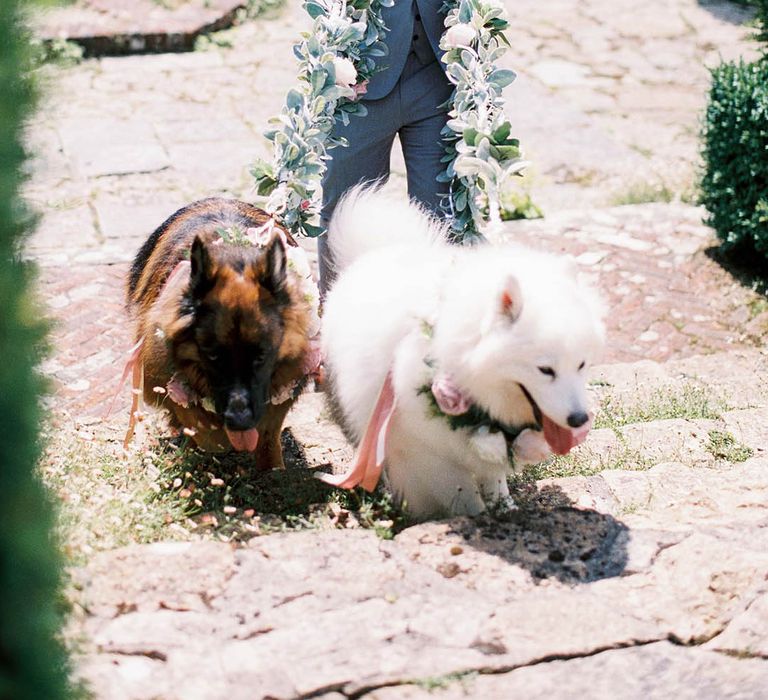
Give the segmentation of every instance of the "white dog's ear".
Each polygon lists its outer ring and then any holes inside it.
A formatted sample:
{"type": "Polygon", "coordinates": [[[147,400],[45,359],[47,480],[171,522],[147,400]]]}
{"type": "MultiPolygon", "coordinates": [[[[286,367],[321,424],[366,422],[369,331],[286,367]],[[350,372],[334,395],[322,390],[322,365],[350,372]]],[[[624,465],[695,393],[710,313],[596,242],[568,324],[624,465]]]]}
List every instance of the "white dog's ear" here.
{"type": "Polygon", "coordinates": [[[517,320],[522,312],[523,304],[522,292],[519,283],[515,277],[510,274],[504,282],[500,296],[500,306],[501,312],[513,322],[517,320]]]}

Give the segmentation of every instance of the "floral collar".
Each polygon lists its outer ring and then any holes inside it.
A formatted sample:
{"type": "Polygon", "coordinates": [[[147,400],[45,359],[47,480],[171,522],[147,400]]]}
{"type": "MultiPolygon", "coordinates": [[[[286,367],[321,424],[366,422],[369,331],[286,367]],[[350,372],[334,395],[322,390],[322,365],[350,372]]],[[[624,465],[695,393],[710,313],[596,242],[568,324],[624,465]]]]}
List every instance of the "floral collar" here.
{"type": "Polygon", "coordinates": [[[507,455],[509,462],[513,462],[512,442],[526,429],[541,430],[537,423],[527,423],[520,426],[513,426],[492,417],[488,412],[473,401],[455,382],[449,374],[438,372],[431,383],[422,385],[417,394],[426,396],[433,415],[444,419],[452,430],[467,429],[471,432],[503,433],[507,447],[507,455]]]}

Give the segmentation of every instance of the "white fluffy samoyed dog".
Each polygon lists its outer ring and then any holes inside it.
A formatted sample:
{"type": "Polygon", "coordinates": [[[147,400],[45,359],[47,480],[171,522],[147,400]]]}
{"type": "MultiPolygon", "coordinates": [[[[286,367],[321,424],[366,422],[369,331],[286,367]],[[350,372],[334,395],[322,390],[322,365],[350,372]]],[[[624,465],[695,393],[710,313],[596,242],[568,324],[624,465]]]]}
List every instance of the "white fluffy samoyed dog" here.
{"type": "Polygon", "coordinates": [[[599,357],[604,341],[601,304],[594,290],[577,279],[577,267],[571,260],[512,245],[463,247],[449,244],[445,228],[413,204],[406,205],[372,189],[356,188],[339,204],[331,224],[331,245],[339,276],[325,301],[322,333],[329,399],[334,416],[358,451],[353,470],[342,476],[321,476],[326,482],[349,488],[360,485],[372,491],[383,467],[389,488],[415,518],[480,513],[487,505],[501,501],[512,507],[507,484],[508,472],[557,454],[565,454],[584,439],[591,425],[586,392],[587,368],[599,357]]]}

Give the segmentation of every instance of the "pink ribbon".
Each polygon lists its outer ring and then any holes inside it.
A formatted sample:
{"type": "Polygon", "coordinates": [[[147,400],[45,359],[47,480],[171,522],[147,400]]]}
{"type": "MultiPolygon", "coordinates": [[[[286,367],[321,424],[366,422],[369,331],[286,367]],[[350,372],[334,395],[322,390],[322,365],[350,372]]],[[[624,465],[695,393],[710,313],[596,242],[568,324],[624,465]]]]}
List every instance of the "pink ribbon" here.
{"type": "Polygon", "coordinates": [[[359,485],[368,492],[372,492],[378,484],[386,455],[386,447],[391,419],[395,409],[395,396],[390,372],[386,376],[353,463],[349,470],[343,474],[335,475],[316,472],[315,476],[326,483],[340,488],[351,489],[359,485]]]}

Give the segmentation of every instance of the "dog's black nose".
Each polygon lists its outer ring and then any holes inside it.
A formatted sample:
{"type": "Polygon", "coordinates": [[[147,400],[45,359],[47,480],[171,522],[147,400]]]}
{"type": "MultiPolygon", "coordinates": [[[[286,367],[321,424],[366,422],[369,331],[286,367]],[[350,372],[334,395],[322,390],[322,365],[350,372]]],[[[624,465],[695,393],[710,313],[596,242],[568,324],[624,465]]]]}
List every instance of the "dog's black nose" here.
{"type": "Polygon", "coordinates": [[[567,418],[568,425],[573,428],[577,428],[583,425],[588,422],[589,418],[588,414],[583,411],[578,411],[570,414],[567,418]]]}
{"type": "Polygon", "coordinates": [[[246,390],[233,390],[230,394],[224,414],[225,424],[227,428],[234,430],[247,430],[253,428],[255,424],[254,416],[250,406],[249,399],[246,390]]]}

